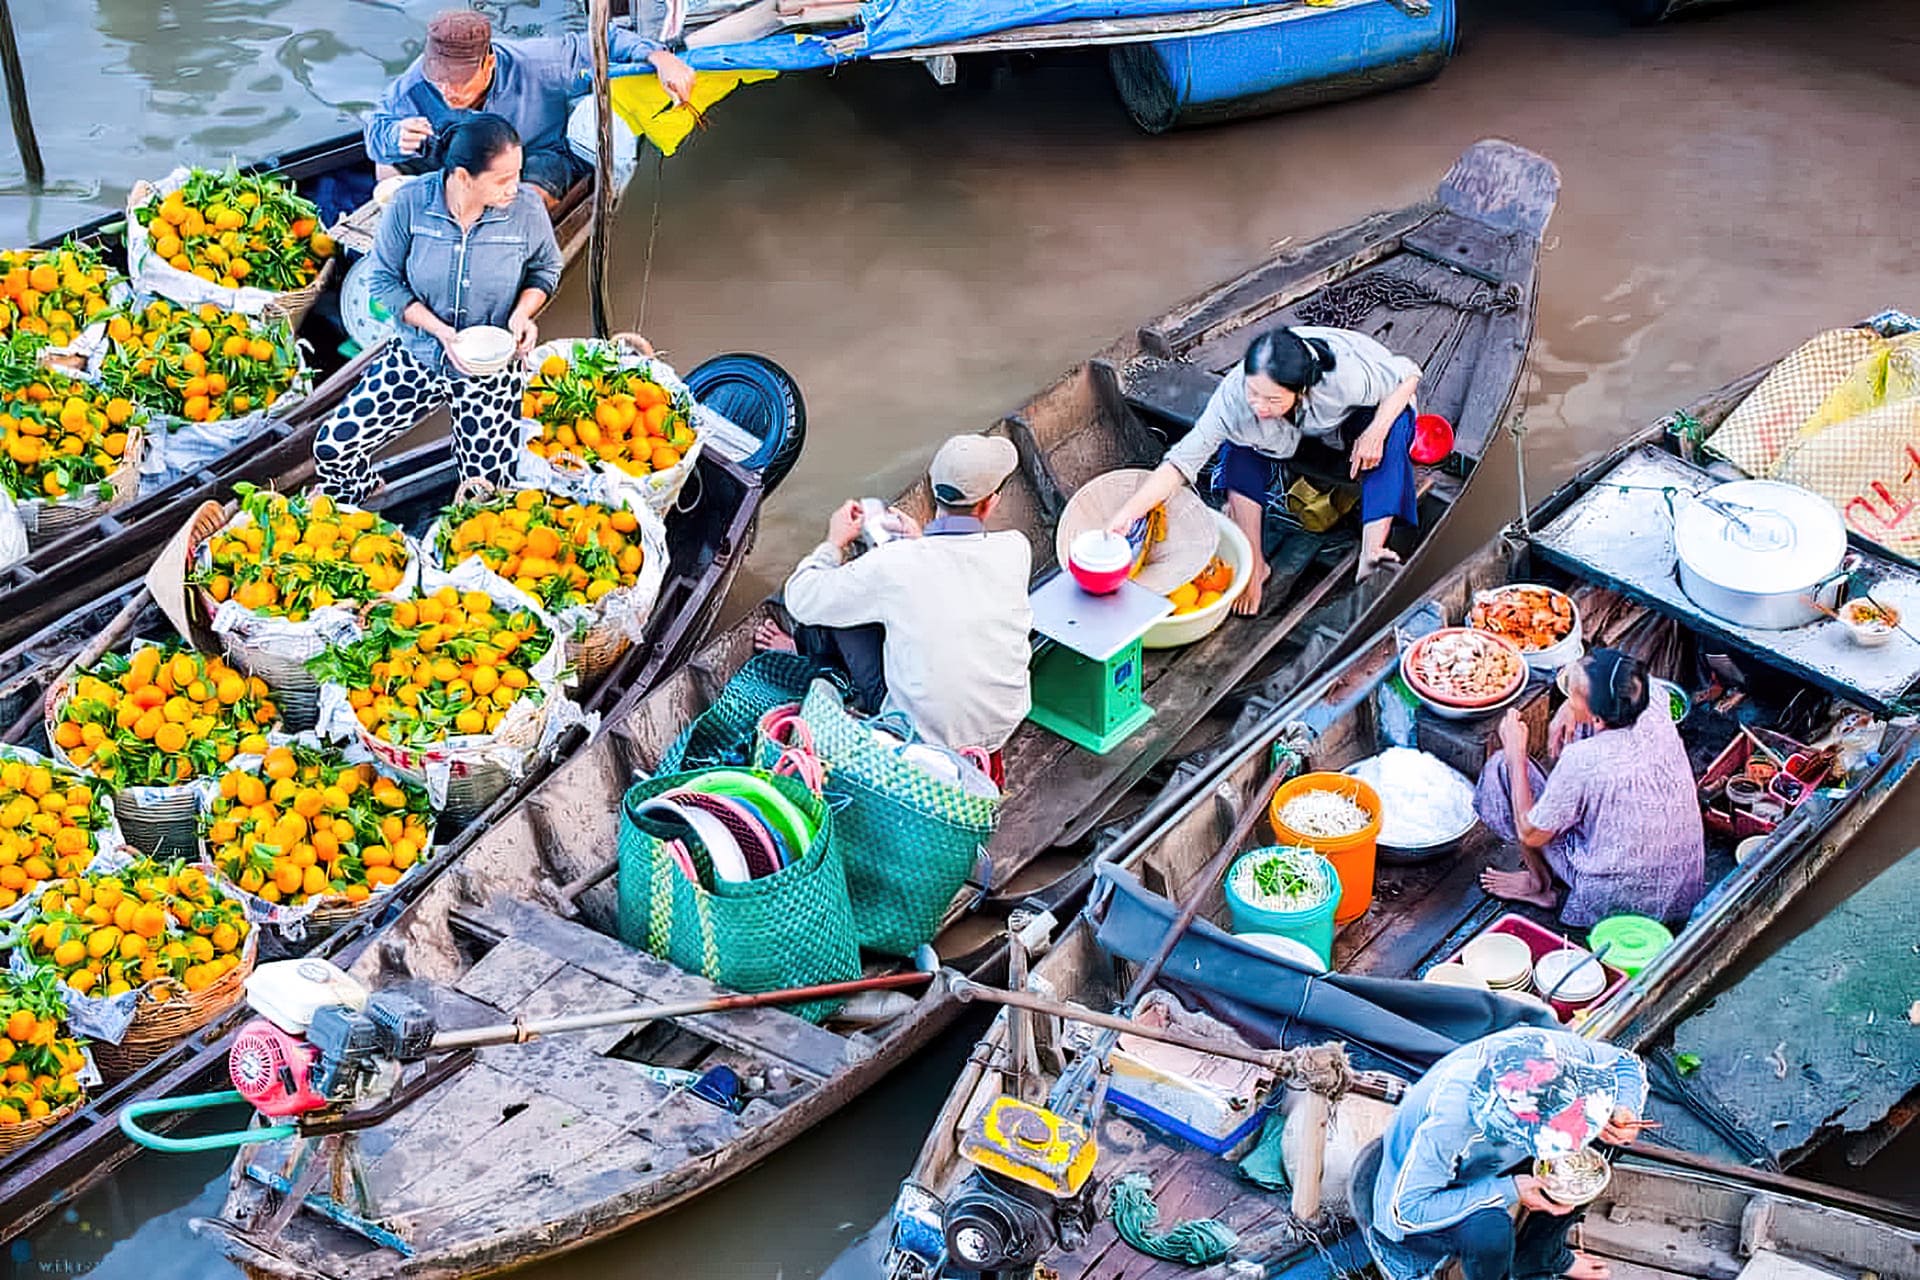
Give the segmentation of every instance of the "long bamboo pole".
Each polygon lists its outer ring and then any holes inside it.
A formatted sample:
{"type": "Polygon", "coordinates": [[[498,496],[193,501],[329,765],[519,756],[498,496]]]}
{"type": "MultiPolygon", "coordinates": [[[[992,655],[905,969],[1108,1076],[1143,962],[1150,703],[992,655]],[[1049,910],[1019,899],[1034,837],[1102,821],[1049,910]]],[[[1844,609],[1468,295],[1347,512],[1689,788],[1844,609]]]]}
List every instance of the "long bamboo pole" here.
{"type": "Polygon", "coordinates": [[[24,79],[24,72],[8,0],[0,0],[0,72],[4,73],[11,122],[28,183],[37,189],[45,184],[45,168],[30,115],[24,79]]]}
{"type": "Polygon", "coordinates": [[[612,222],[615,198],[609,67],[609,26],[611,19],[611,0],[589,0],[589,14],[593,93],[596,107],[596,165],[588,262],[591,320],[596,337],[607,338],[611,332],[607,277],[610,259],[612,222]]]}

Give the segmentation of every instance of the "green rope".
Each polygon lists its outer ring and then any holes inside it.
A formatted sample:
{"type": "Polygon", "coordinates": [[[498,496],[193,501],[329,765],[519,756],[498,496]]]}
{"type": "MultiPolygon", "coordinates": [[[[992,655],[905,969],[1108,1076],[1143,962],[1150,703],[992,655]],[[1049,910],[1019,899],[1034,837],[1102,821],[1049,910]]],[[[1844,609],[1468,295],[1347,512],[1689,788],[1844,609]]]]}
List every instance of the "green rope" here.
{"type": "Polygon", "coordinates": [[[1155,1258],[1202,1267],[1225,1259],[1240,1241],[1236,1232],[1215,1218],[1185,1221],[1163,1234],[1153,1232],[1159,1220],[1159,1210],[1150,1193],[1150,1178],[1141,1171],[1125,1175],[1114,1187],[1109,1212],[1118,1234],[1131,1248],[1155,1258]]]}

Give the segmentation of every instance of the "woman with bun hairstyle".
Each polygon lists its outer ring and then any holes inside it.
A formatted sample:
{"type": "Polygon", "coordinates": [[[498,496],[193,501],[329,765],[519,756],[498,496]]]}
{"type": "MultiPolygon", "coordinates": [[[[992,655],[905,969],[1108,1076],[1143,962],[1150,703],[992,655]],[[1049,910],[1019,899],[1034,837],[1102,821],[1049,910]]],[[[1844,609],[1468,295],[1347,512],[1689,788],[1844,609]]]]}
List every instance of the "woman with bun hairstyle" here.
{"type": "MultiPolygon", "coordinates": [[[[1399,559],[1386,545],[1393,522],[1417,523],[1415,479],[1409,456],[1420,367],[1363,333],[1345,329],[1305,326],[1270,330],[1253,339],[1242,361],[1224,376],[1191,431],[1165,453],[1164,460],[1110,523],[1121,534],[1184,484],[1196,484],[1204,467],[1217,459],[1216,483],[1227,495],[1226,511],[1258,553],[1262,546],[1262,513],[1274,490],[1275,464],[1295,457],[1304,447],[1338,454],[1361,487],[1362,548],[1357,568],[1360,579],[1399,559]]],[[[1255,554],[1255,576],[1233,606],[1236,614],[1258,613],[1268,569],[1263,555],[1255,554]]]]}

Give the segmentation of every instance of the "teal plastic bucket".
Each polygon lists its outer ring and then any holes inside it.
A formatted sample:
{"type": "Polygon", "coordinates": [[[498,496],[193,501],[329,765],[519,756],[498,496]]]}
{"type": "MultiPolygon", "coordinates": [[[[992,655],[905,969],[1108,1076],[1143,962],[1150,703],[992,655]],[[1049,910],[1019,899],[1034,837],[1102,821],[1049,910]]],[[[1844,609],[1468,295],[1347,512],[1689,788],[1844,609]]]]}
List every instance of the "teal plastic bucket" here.
{"type": "Polygon", "coordinates": [[[1325,857],[1310,849],[1288,846],[1268,846],[1243,853],[1229,868],[1224,888],[1234,934],[1259,933],[1277,934],[1295,939],[1308,946],[1331,968],[1333,944],[1336,930],[1334,919],[1340,898],[1340,881],[1335,868],[1325,857]],[[1249,902],[1236,888],[1242,866],[1254,860],[1279,852],[1294,852],[1315,865],[1326,896],[1320,904],[1304,910],[1278,911],[1249,902]]]}

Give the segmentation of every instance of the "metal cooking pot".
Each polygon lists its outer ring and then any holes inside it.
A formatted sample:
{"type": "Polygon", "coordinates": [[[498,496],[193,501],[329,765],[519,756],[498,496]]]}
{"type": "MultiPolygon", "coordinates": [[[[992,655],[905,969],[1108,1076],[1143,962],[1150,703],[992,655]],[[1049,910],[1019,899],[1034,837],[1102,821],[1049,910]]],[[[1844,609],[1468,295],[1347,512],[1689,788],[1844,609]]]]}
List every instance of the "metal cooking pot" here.
{"type": "Polygon", "coordinates": [[[1675,518],[1675,547],[1681,587],[1693,602],[1719,618],[1747,628],[1781,630],[1803,626],[1821,618],[1817,592],[1838,574],[1847,548],[1845,527],[1839,512],[1823,498],[1798,486],[1770,480],[1743,480],[1718,485],[1684,503],[1675,518]]]}

